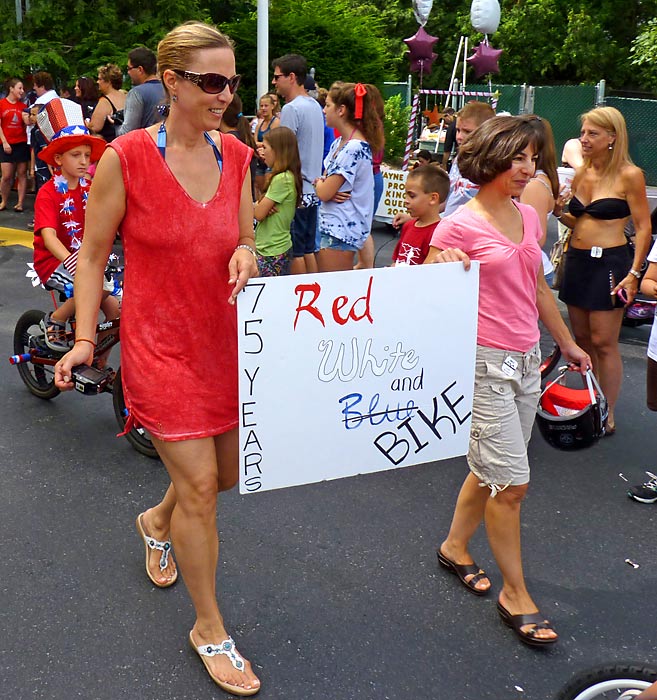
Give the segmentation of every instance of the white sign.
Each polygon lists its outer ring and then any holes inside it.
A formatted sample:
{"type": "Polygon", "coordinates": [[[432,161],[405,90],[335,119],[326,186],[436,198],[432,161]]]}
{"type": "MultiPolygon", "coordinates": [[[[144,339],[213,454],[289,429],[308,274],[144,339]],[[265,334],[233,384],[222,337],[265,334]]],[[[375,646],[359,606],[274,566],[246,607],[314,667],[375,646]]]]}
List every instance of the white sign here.
{"type": "Polygon", "coordinates": [[[467,453],[474,375],[478,289],[478,262],[466,273],[461,263],[455,263],[270,278],[253,279],[238,297],[239,388],[240,392],[240,493],[247,493],[309,483],[423,463],[467,453]]]}
{"type": "Polygon", "coordinates": [[[397,213],[406,213],[406,208],[404,202],[405,183],[408,173],[401,170],[382,169],[381,172],[384,182],[384,189],[378,206],[374,216],[375,220],[390,224],[397,213]]]}

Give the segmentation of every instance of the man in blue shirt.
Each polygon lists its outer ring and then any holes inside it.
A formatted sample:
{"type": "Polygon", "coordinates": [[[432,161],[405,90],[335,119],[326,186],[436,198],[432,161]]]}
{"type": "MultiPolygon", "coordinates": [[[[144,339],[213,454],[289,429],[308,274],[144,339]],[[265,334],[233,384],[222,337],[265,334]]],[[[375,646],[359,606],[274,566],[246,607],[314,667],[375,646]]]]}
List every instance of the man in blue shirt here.
{"type": "Polygon", "coordinates": [[[157,75],[157,58],[151,50],[145,47],[138,47],[129,52],[127,71],[133,85],[127,96],[124,111],[124,122],[117,128],[117,135],[122,135],[136,129],[145,128],[159,121],[160,117],[157,108],[164,100],[164,89],[157,75]]]}

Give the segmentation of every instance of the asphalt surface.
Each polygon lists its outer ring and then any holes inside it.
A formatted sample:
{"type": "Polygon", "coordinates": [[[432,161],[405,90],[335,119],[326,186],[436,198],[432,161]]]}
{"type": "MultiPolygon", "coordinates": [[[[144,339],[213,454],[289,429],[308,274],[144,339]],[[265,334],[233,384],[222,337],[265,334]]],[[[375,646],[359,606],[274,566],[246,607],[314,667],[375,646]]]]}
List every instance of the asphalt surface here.
{"type": "MultiPolygon", "coordinates": [[[[262,700],[549,700],[574,672],[593,664],[620,660],[655,661],[657,558],[654,544],[657,506],[635,504],[624,495],[628,484],[644,481],[646,468],[655,472],[654,439],[657,417],[645,408],[645,348],[648,327],[622,330],[625,381],[617,414],[617,434],[584,451],[564,454],[549,447],[536,432],[530,446],[532,483],[524,506],[522,528],[525,570],[530,591],[561,634],[554,649],[525,648],[497,617],[494,594],[483,599],[472,596],[436,564],[435,548],[448,528],[456,495],[467,469],[463,458],[365,476],[247,496],[234,491],[221,496],[218,508],[221,542],[218,589],[227,627],[262,679],[262,700]]],[[[162,464],[137,454],[117,433],[110,396],[62,395],[49,402],[32,397],[6,359],[0,362],[0,689],[2,698],[64,700],[192,700],[227,697],[209,678],[185,639],[195,618],[182,581],[169,590],[154,589],[143,572],[143,548],[134,529],[135,516],[158,500],[168,483],[162,464]]],[[[30,248],[0,245],[0,347],[10,356],[14,324],[24,310],[48,308],[49,297],[24,279],[30,248]]],[[[482,530],[473,539],[472,552],[491,577],[495,593],[502,583],[482,530]]],[[[378,264],[385,264],[395,241],[387,229],[377,228],[378,264]]],[[[0,226],[23,227],[31,216],[0,213],[0,226]]],[[[321,445],[304,445],[301,435],[296,446],[311,460],[321,445]]]]}

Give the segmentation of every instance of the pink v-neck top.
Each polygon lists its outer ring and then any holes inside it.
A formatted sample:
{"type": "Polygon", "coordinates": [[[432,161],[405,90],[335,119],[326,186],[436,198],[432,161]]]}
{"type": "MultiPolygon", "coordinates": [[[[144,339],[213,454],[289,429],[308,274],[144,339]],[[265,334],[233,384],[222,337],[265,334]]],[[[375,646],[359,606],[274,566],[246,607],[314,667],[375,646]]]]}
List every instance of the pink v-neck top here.
{"type": "Polygon", "coordinates": [[[460,248],[473,260],[480,261],[480,275],[477,344],[489,347],[525,352],[531,349],[539,339],[538,312],[536,301],[537,275],[541,261],[541,250],[538,243],[541,233],[539,217],[533,207],[514,202],[521,214],[523,225],[523,239],[517,244],[512,242],[485,219],[475,213],[467,206],[463,206],[451,215],[441,220],[437,226],[431,241],[432,246],[440,249],[460,248]]]}
{"type": "Polygon", "coordinates": [[[191,198],[175,178],[146,130],[137,130],[115,139],[109,146],[119,155],[126,194],[126,213],[120,228],[125,258],[124,292],[121,319],[121,363],[125,397],[131,421],[141,425],[159,439],[173,441],[217,435],[236,427],[238,422],[236,309],[229,304],[228,265],[239,239],[238,213],[243,181],[251,162],[252,151],[231,135],[222,135],[223,171],[217,191],[210,201],[202,203],[191,198]]]}

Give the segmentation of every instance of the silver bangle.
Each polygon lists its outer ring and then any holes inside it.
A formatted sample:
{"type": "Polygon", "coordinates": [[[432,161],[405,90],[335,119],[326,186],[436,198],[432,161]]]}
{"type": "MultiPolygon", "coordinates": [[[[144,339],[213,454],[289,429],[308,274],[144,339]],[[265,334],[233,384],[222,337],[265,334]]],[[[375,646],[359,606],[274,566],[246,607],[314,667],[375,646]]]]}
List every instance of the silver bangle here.
{"type": "Polygon", "coordinates": [[[633,268],[631,268],[628,274],[629,274],[633,275],[638,281],[641,277],[641,272],[636,270],[633,268]]]}
{"type": "Polygon", "coordinates": [[[249,245],[247,244],[241,244],[237,246],[236,245],[235,251],[236,251],[240,249],[245,249],[252,253],[252,255],[256,258],[257,258],[257,254],[255,249],[249,245]]]}

